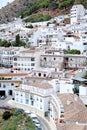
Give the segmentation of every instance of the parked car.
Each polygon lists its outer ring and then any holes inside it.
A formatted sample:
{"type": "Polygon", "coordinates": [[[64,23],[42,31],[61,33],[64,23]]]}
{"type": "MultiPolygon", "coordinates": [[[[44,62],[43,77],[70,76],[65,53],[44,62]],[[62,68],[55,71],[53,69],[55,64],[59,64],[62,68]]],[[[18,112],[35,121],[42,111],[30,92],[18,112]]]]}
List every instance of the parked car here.
{"type": "Polygon", "coordinates": [[[35,126],[38,128],[42,127],[41,126],[39,122],[35,122],[35,126]]]}
{"type": "Polygon", "coordinates": [[[3,96],[0,97],[0,99],[5,99],[7,97],[3,95],[3,96]]]}
{"type": "Polygon", "coordinates": [[[34,123],[37,129],[38,130],[42,130],[41,127],[40,123],[38,119],[38,116],[36,114],[32,113],[29,114],[29,115],[34,123]]]}
{"type": "Polygon", "coordinates": [[[24,109],[20,108],[17,108],[18,111],[22,113],[24,113],[24,109]]]}
{"type": "Polygon", "coordinates": [[[37,119],[37,115],[33,113],[29,113],[29,116],[33,119],[37,119]]]}
{"type": "Polygon", "coordinates": [[[32,121],[35,123],[39,123],[39,122],[38,118],[32,118],[32,121]]]}
{"type": "Polygon", "coordinates": [[[42,128],[40,127],[38,128],[36,129],[38,130],[42,130],[42,128]]]}

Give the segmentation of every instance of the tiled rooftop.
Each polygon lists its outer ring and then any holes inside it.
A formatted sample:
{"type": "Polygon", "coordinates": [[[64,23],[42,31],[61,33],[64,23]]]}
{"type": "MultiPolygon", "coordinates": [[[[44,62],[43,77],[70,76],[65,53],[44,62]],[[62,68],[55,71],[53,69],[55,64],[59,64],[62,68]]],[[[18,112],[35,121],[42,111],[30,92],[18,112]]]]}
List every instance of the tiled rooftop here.
{"type": "Polygon", "coordinates": [[[86,123],[87,121],[87,110],[85,106],[78,96],[77,96],[73,94],[58,94],[58,96],[62,103],[64,107],[65,115],[65,121],[67,122],[71,121],[69,122],[75,122],[86,123]]]}
{"type": "Polygon", "coordinates": [[[58,126],[58,130],[87,130],[87,125],[83,125],[71,124],[63,124],[58,126]]]}
{"type": "Polygon", "coordinates": [[[25,83],[25,85],[37,87],[37,88],[48,89],[52,88],[52,85],[48,83],[42,83],[37,82],[33,83],[25,83]]]}

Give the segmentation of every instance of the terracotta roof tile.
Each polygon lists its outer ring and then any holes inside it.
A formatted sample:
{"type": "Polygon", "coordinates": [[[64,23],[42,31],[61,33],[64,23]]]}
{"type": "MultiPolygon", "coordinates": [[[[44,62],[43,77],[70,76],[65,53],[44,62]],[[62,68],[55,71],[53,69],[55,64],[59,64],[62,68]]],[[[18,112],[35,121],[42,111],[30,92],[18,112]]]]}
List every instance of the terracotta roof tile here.
{"type": "Polygon", "coordinates": [[[87,126],[86,125],[82,125],[72,124],[62,124],[58,126],[58,130],[87,130],[87,126]]]}
{"type": "Polygon", "coordinates": [[[33,83],[27,82],[29,83],[25,83],[25,85],[29,86],[33,86],[39,88],[45,89],[49,89],[52,88],[52,85],[48,83],[41,83],[37,82],[33,83]]]}
{"type": "Polygon", "coordinates": [[[64,111],[65,119],[63,119],[67,122],[70,121],[71,122],[75,122],[86,123],[87,121],[87,110],[85,106],[78,96],[77,96],[73,94],[58,94],[58,96],[62,103],[64,107],[64,111]]]}

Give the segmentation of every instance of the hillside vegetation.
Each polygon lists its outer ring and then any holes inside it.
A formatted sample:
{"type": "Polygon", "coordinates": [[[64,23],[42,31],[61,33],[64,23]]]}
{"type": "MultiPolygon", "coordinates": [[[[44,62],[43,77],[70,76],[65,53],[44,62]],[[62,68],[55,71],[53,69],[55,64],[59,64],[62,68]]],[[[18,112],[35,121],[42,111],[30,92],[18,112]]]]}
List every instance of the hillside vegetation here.
{"type": "Polygon", "coordinates": [[[0,23],[6,22],[4,23],[6,23],[10,21],[14,20],[15,17],[17,17],[21,16],[21,18],[24,18],[33,14],[39,13],[45,15],[49,15],[49,17],[52,17],[57,16],[63,12],[65,13],[66,10],[70,10],[70,8],[71,8],[73,4],[83,4],[86,9],[87,7],[87,0],[15,0],[15,1],[10,4],[9,4],[5,7],[3,7],[0,11],[0,23]]]}
{"type": "Polygon", "coordinates": [[[24,113],[23,113],[18,110],[15,109],[10,111],[6,111],[1,115],[0,116],[0,130],[36,130],[36,128],[31,118],[24,113]]]}

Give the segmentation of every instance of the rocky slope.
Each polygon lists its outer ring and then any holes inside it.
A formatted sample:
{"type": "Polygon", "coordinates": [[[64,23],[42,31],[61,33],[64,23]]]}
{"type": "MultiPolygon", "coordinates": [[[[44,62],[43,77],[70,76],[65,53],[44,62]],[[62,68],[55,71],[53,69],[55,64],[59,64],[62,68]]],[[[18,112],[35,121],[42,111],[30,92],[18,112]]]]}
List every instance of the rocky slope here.
{"type": "Polygon", "coordinates": [[[5,7],[4,6],[1,10],[0,8],[0,24],[2,23],[6,23],[10,21],[14,20],[15,17],[19,17],[20,16],[24,18],[24,17],[29,16],[35,13],[49,14],[52,17],[59,15],[62,13],[66,12],[66,10],[70,10],[70,9],[74,3],[77,4],[83,4],[86,8],[87,6],[87,0],[15,0],[15,1],[5,7]]]}
{"type": "Polygon", "coordinates": [[[26,9],[26,8],[30,8],[35,1],[36,0],[15,0],[15,1],[6,6],[1,9],[0,10],[0,23],[6,23],[13,20],[16,16],[17,18],[21,12],[22,11],[26,9]]]}

